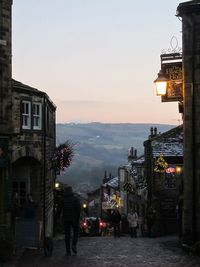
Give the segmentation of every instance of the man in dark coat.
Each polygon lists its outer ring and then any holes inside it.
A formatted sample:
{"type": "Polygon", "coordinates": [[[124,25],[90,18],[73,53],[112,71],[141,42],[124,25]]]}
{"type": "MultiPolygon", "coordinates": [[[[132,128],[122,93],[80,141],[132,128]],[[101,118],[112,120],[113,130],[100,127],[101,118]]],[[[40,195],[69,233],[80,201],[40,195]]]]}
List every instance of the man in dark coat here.
{"type": "Polygon", "coordinates": [[[38,204],[33,200],[32,196],[33,195],[29,193],[28,195],[27,193],[27,198],[25,204],[24,202],[23,211],[23,217],[27,219],[35,219],[36,217],[37,210],[38,208],[38,204]]]}
{"type": "Polygon", "coordinates": [[[112,226],[113,226],[114,230],[114,237],[117,238],[115,237],[120,237],[120,227],[121,215],[118,209],[116,207],[111,214],[110,218],[112,226]]]}
{"type": "Polygon", "coordinates": [[[71,246],[70,241],[71,229],[73,229],[72,248],[73,253],[76,254],[77,252],[77,246],[79,230],[79,221],[81,208],[80,201],[77,197],[73,195],[72,187],[68,187],[64,189],[64,193],[62,197],[58,206],[58,216],[62,213],[64,229],[65,233],[65,237],[66,255],[70,255],[71,253],[71,246]]]}

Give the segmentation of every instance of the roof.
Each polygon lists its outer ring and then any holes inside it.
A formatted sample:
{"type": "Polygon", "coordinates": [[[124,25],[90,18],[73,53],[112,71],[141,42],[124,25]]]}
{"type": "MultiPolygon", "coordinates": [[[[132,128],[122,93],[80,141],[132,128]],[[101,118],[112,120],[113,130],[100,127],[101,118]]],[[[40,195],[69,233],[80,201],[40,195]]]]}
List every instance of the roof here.
{"type": "Polygon", "coordinates": [[[182,157],[183,155],[183,129],[182,125],[177,127],[176,127],[168,131],[153,138],[152,137],[151,143],[152,151],[152,155],[154,158],[159,156],[161,155],[164,157],[178,157],[176,156],[182,157]]]}
{"type": "Polygon", "coordinates": [[[40,91],[37,89],[22,83],[13,79],[12,80],[12,87],[17,89],[21,89],[23,90],[36,92],[41,93],[45,93],[42,91],[40,91]]]}
{"type": "Polygon", "coordinates": [[[118,187],[119,183],[119,179],[118,176],[113,178],[107,182],[102,185],[104,186],[109,186],[114,188],[118,187]]]}
{"type": "Polygon", "coordinates": [[[35,88],[22,83],[13,79],[12,80],[12,88],[16,89],[17,90],[21,90],[26,92],[30,92],[28,93],[32,92],[42,96],[45,96],[46,98],[53,107],[55,110],[56,108],[56,106],[55,105],[49,97],[44,91],[41,91],[35,88]]]}
{"type": "Polygon", "coordinates": [[[177,16],[183,16],[185,14],[195,13],[199,13],[200,11],[200,1],[198,0],[194,1],[194,0],[193,1],[189,1],[181,3],[179,5],[177,8],[177,16]]]}

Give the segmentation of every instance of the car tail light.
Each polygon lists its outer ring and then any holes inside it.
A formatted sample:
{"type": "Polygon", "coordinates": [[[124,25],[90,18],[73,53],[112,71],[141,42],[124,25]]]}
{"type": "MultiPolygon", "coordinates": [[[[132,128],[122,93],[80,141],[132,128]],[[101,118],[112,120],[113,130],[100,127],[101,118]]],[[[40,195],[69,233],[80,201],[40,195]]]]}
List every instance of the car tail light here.
{"type": "Polygon", "coordinates": [[[104,222],[100,221],[99,226],[101,229],[103,227],[103,223],[104,222]]]}
{"type": "Polygon", "coordinates": [[[83,227],[87,227],[87,222],[85,220],[83,223],[83,227]]]}

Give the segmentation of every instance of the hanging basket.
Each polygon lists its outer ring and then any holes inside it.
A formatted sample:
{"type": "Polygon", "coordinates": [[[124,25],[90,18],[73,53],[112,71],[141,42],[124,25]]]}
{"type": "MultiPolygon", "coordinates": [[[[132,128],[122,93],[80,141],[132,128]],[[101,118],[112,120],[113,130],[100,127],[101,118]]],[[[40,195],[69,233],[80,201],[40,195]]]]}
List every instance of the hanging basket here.
{"type": "Polygon", "coordinates": [[[66,143],[62,144],[59,145],[56,149],[54,153],[54,155],[52,159],[52,163],[53,167],[56,171],[57,172],[63,171],[71,165],[74,154],[74,144],[68,141],[66,143]]]}

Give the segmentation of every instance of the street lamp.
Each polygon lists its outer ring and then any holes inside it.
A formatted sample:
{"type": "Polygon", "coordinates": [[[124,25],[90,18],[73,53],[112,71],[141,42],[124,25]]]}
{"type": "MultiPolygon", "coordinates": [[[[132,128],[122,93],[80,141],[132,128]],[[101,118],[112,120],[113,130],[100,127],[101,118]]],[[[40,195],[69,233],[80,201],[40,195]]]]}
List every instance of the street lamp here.
{"type": "Polygon", "coordinates": [[[56,182],[55,183],[55,189],[59,189],[60,185],[60,183],[56,182]]]}
{"type": "Polygon", "coordinates": [[[156,88],[156,92],[157,96],[162,96],[166,95],[167,85],[167,83],[169,80],[164,74],[162,70],[160,70],[158,74],[158,76],[156,80],[154,81],[156,88]]]}
{"type": "Polygon", "coordinates": [[[87,204],[84,203],[83,206],[84,210],[85,209],[87,208],[87,204]]]}

